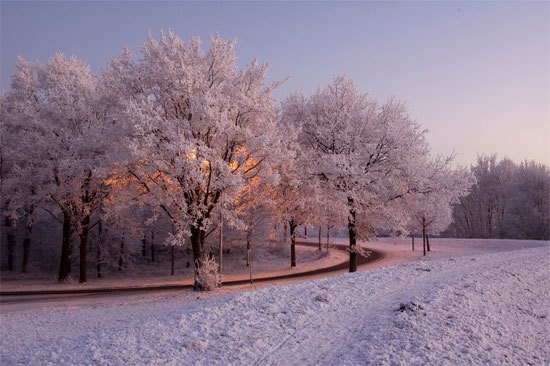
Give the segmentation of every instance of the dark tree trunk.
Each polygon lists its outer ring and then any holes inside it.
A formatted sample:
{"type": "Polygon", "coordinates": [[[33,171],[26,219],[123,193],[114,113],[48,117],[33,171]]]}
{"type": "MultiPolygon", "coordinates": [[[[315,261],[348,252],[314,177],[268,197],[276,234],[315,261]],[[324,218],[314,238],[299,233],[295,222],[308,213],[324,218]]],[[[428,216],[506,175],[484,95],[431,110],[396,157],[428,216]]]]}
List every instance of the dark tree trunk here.
{"type": "MultiPolygon", "coordinates": [[[[203,258],[203,247],[205,235],[205,230],[201,229],[202,223],[199,221],[196,226],[191,226],[191,244],[193,253],[193,257],[195,272],[202,266],[203,258]]],[[[198,283],[195,278],[193,289],[196,290],[204,290],[203,286],[198,283]]]]}
{"type": "Polygon", "coordinates": [[[173,245],[172,244],[171,251],[171,275],[174,275],[174,267],[175,255],[174,250],[175,250],[173,245]]]}
{"type": "Polygon", "coordinates": [[[319,251],[322,251],[321,234],[321,226],[319,226],[318,239],[319,251]]]}
{"type": "MultiPolygon", "coordinates": [[[[23,273],[27,273],[30,253],[31,239],[30,235],[27,231],[27,233],[23,241],[23,248],[22,261],[21,272],[23,273]]],[[[29,230],[31,229],[26,229],[29,230]]]]}
{"type": "Polygon", "coordinates": [[[32,233],[32,225],[26,225],[26,231],[25,236],[23,240],[23,250],[22,263],[21,272],[23,273],[27,273],[30,254],[31,239],[32,233]]]}
{"type": "Polygon", "coordinates": [[[142,257],[146,257],[146,234],[145,232],[143,233],[142,242],[141,253],[142,257]]]}
{"type": "MultiPolygon", "coordinates": [[[[221,278],[223,266],[223,217],[220,211],[220,219],[219,230],[220,228],[219,235],[219,261],[218,266],[219,264],[219,270],[220,278],[221,278]]],[[[221,280],[220,282],[220,287],[221,285],[221,280]]]]}
{"type": "Polygon", "coordinates": [[[415,239],[414,234],[415,233],[411,234],[412,242],[412,251],[415,251],[415,239]]]}
{"type": "Polygon", "coordinates": [[[30,216],[33,214],[34,208],[30,208],[28,213],[26,214],[25,221],[25,235],[23,241],[23,251],[21,271],[23,273],[27,273],[30,254],[30,250],[32,234],[32,228],[33,230],[32,224],[30,221],[30,216]]]}
{"type": "Polygon", "coordinates": [[[296,247],[295,249],[296,244],[295,235],[295,231],[298,225],[295,219],[291,219],[289,222],[290,228],[291,249],[291,268],[297,267],[296,266],[296,247]]]}
{"type": "Polygon", "coordinates": [[[61,282],[66,281],[68,277],[71,269],[70,261],[71,249],[71,221],[70,216],[67,212],[63,212],[63,219],[62,242],[60,264],[58,277],[58,281],[61,282]]]}
{"type": "Polygon", "coordinates": [[[357,264],[356,241],[356,225],[355,227],[356,213],[355,209],[353,206],[353,198],[348,198],[348,203],[350,207],[348,222],[348,227],[350,248],[349,249],[350,253],[349,268],[349,272],[357,272],[357,264]]]}
{"type": "Polygon", "coordinates": [[[431,251],[430,247],[429,236],[430,235],[426,234],[426,239],[427,251],[429,252],[431,251]]]}
{"type": "Polygon", "coordinates": [[[304,235],[307,240],[307,227],[304,227],[304,235]]]}
{"type": "Polygon", "coordinates": [[[102,278],[101,265],[101,248],[103,243],[102,240],[102,224],[101,220],[98,224],[98,241],[96,257],[96,264],[97,278],[102,278]]]}
{"type": "MultiPolygon", "coordinates": [[[[84,215],[80,222],[81,226],[81,231],[79,234],[80,238],[79,263],[79,283],[83,283],[87,282],[87,246],[90,222],[90,213],[83,212],[84,215]]],[[[82,188],[84,193],[82,199],[83,208],[91,202],[89,191],[90,178],[91,178],[92,173],[90,169],[82,184],[82,188]]]]}
{"type": "Polygon", "coordinates": [[[425,257],[427,253],[426,252],[427,248],[426,244],[426,231],[425,222],[425,218],[423,218],[422,221],[422,229],[423,247],[423,254],[425,257]]]}
{"type": "Polygon", "coordinates": [[[150,247],[151,251],[151,262],[155,263],[155,252],[154,237],[154,233],[155,232],[151,231],[151,243],[150,247]]]}
{"type": "Polygon", "coordinates": [[[246,240],[247,242],[247,265],[249,268],[249,274],[250,284],[253,284],[252,270],[251,259],[251,240],[252,230],[248,229],[250,230],[247,230],[246,240]]]}
{"type": "Polygon", "coordinates": [[[191,227],[191,243],[193,255],[193,261],[195,265],[195,268],[198,268],[200,263],[203,258],[203,242],[204,244],[205,231],[199,228],[195,227],[191,227]]]}
{"type": "Polygon", "coordinates": [[[8,262],[7,265],[9,271],[13,271],[14,267],[14,254],[16,241],[15,234],[15,230],[13,220],[7,216],[6,216],[4,220],[4,225],[6,233],[7,253],[7,258],[8,262]]]}
{"type": "Polygon", "coordinates": [[[118,266],[118,270],[121,271],[122,271],[123,265],[123,259],[125,243],[124,236],[124,232],[120,243],[120,250],[118,266]]]}
{"type": "Polygon", "coordinates": [[[83,283],[87,282],[87,245],[89,229],[90,217],[89,215],[85,215],[81,223],[81,233],[79,234],[80,238],[80,247],[79,256],[80,260],[79,277],[79,283],[83,283]]]}

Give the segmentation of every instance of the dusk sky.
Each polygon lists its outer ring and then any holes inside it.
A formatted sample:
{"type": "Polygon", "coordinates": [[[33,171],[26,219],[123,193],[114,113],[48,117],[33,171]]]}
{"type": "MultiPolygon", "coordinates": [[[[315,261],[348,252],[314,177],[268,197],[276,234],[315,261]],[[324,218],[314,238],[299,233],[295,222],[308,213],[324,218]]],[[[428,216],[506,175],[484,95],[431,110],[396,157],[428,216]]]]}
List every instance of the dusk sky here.
{"type": "Polygon", "coordinates": [[[14,73],[17,54],[29,60],[47,61],[57,52],[78,56],[97,73],[126,46],[137,56],[149,32],[157,39],[161,30],[171,30],[185,40],[197,34],[208,44],[208,37],[216,32],[226,38],[237,37],[237,52],[241,66],[254,58],[271,64],[269,75],[273,81],[291,77],[274,95],[280,100],[293,91],[300,90],[307,94],[326,85],[337,75],[348,74],[362,90],[381,100],[393,95],[407,104],[412,115],[429,131],[428,138],[434,155],[456,152],[458,163],[473,164],[478,154],[497,153],[499,157],[508,157],[517,162],[527,159],[550,164],[550,6],[548,2],[489,3],[433,2],[411,3],[261,2],[17,2],[1,1],[1,89],[6,90],[14,73]]]}

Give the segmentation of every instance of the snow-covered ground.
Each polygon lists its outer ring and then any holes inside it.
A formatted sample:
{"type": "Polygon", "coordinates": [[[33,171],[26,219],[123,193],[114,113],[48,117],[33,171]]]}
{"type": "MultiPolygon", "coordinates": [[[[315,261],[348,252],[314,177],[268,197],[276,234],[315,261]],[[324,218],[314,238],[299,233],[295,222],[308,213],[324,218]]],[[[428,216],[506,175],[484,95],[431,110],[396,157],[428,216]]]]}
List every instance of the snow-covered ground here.
{"type": "Polygon", "coordinates": [[[434,364],[463,365],[481,364],[550,365],[550,275],[550,246],[547,242],[501,241],[448,241],[436,239],[432,241],[433,252],[426,258],[420,258],[422,253],[406,251],[411,240],[400,242],[390,239],[368,244],[388,249],[393,264],[407,259],[408,263],[395,264],[352,274],[346,274],[324,279],[245,292],[214,294],[185,293],[146,297],[130,301],[119,298],[108,303],[1,313],[0,364],[5,365],[19,364],[62,365],[76,364],[271,365],[355,365],[359,364],[416,365],[434,364]]]}

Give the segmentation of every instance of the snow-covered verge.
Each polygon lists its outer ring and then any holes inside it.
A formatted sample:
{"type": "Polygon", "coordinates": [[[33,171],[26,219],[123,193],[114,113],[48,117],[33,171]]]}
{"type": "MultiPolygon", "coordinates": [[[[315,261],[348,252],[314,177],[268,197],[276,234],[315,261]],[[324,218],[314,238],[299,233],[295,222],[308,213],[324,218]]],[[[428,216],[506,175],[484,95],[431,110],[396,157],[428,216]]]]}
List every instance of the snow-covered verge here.
{"type": "Polygon", "coordinates": [[[1,315],[0,363],[4,365],[21,364],[200,364],[238,365],[245,364],[279,365],[434,364],[470,365],[475,364],[528,364],[537,365],[550,364],[550,312],[548,308],[550,301],[550,246],[539,242],[539,248],[518,249],[473,256],[462,256],[403,264],[308,282],[204,299],[174,296],[131,304],[127,303],[15,312],[1,315]]]}
{"type": "MultiPolygon", "coordinates": [[[[78,278],[62,283],[57,283],[55,274],[33,273],[25,274],[3,271],[0,277],[0,290],[5,291],[36,291],[86,289],[95,289],[99,288],[110,289],[125,287],[141,287],[193,284],[193,267],[186,268],[184,263],[180,261],[177,265],[175,276],[167,275],[170,271],[170,262],[166,262],[137,266],[133,270],[119,273],[111,273],[100,279],[91,276],[86,284],[78,284],[78,278]]],[[[258,250],[252,261],[252,272],[254,278],[303,272],[319,268],[329,267],[345,261],[348,257],[342,251],[319,252],[316,247],[297,246],[297,267],[291,270],[289,256],[272,255],[265,250],[258,250]]],[[[233,255],[224,257],[223,281],[247,279],[249,275],[250,268],[246,266],[246,257],[233,255]]]]}

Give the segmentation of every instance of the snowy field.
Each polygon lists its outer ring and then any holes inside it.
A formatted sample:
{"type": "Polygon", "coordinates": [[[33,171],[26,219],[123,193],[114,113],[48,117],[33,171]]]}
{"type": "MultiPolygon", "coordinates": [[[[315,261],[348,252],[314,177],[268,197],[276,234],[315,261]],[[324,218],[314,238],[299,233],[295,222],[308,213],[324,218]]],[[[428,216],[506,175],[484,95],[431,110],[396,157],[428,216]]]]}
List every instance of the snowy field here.
{"type": "Polygon", "coordinates": [[[482,365],[550,365],[550,275],[550,247],[548,242],[461,240],[433,239],[430,257],[422,258],[418,242],[416,252],[410,251],[410,240],[385,239],[368,245],[389,251],[385,264],[370,270],[319,280],[237,293],[206,294],[187,292],[127,299],[118,297],[109,302],[91,305],[84,304],[1,313],[0,364],[5,365],[27,364],[38,365],[62,365],[85,364],[115,365],[158,364],[185,365],[482,365]]]}

